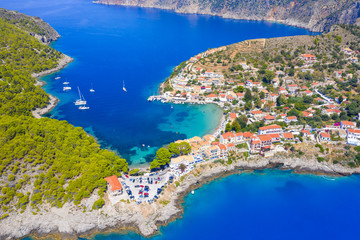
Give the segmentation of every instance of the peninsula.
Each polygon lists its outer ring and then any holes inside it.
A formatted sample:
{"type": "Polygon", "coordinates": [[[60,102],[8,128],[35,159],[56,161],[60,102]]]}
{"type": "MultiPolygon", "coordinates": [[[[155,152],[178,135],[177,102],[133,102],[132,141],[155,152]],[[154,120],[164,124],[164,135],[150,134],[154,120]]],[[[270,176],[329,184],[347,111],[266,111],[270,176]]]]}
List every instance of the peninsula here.
{"type": "MultiPolygon", "coordinates": [[[[129,169],[127,162],[108,150],[104,150],[81,128],[74,127],[65,121],[39,117],[51,101],[48,95],[37,83],[36,77],[53,72],[66,65],[72,59],[43,44],[43,37],[35,39],[30,29],[42,20],[26,17],[30,23],[24,26],[14,18],[0,18],[1,63],[0,68],[0,98],[4,104],[0,104],[0,192],[0,239],[21,238],[26,236],[71,238],[86,237],[99,232],[129,230],[138,232],[144,236],[151,236],[158,233],[158,228],[181,216],[184,195],[210,181],[230,174],[267,168],[291,169],[298,173],[309,173],[341,176],[360,173],[360,158],[359,101],[359,68],[358,62],[360,29],[353,25],[338,25],[322,35],[250,40],[209,50],[199,54],[180,64],[160,88],[160,95],[148,98],[179,104],[216,104],[224,110],[224,119],[214,134],[177,141],[159,149],[149,169],[129,169]]],[[[51,38],[45,33],[46,39],[51,38]]]]}

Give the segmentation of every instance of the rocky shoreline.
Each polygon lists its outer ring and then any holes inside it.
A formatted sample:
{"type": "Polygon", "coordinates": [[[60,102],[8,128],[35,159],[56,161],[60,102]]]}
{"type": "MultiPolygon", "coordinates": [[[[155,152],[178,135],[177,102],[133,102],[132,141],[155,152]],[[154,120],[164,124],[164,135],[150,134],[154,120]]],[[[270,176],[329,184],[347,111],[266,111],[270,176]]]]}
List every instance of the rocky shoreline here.
{"type": "Polygon", "coordinates": [[[223,18],[272,22],[284,24],[291,26],[308,29],[313,32],[321,32],[330,30],[331,26],[337,24],[359,24],[358,12],[360,7],[359,0],[351,1],[343,0],[339,2],[333,0],[327,1],[323,0],[311,1],[299,1],[276,3],[272,3],[268,1],[238,1],[235,3],[228,3],[222,0],[207,0],[203,1],[191,0],[186,1],[182,0],[171,1],[165,0],[150,0],[146,1],[134,0],[95,0],[92,2],[96,4],[113,5],[117,5],[129,7],[154,8],[168,10],[183,14],[196,14],[218,16],[223,18]]]}
{"type": "Polygon", "coordinates": [[[319,163],[316,159],[292,158],[286,154],[280,154],[270,158],[253,158],[238,160],[229,165],[225,164],[208,162],[199,165],[191,172],[185,176],[177,188],[174,183],[169,185],[156,203],[150,205],[146,203],[141,204],[121,202],[113,206],[106,198],[106,203],[102,209],[94,211],[89,211],[93,203],[97,198],[96,194],[85,200],[78,207],[70,203],[66,203],[62,208],[51,208],[48,206],[43,206],[39,213],[34,213],[28,208],[24,213],[11,215],[0,222],[0,239],[4,239],[21,238],[25,236],[33,236],[36,238],[49,238],[47,237],[73,239],[80,237],[90,237],[99,233],[133,231],[142,235],[148,237],[158,234],[158,230],[160,226],[164,226],[182,216],[184,210],[182,205],[184,201],[184,196],[190,192],[215,179],[221,178],[233,174],[241,173],[246,170],[259,170],[271,168],[277,168],[285,170],[294,170],[294,173],[300,173],[321,174],[333,176],[344,176],[360,173],[360,168],[353,169],[325,162],[319,163]]]}
{"type": "MultiPolygon", "coordinates": [[[[44,86],[46,84],[44,81],[40,81],[39,78],[43,76],[51,74],[59,71],[64,68],[70,63],[74,60],[74,59],[64,54],[63,54],[61,59],[58,62],[58,66],[52,69],[47,70],[39,73],[33,73],[31,76],[37,79],[36,85],[44,86]]],[[[38,108],[32,111],[33,116],[36,118],[40,118],[45,114],[49,112],[56,106],[59,101],[59,99],[54,96],[50,94],[49,95],[49,103],[46,107],[42,108],[38,108]]]]}

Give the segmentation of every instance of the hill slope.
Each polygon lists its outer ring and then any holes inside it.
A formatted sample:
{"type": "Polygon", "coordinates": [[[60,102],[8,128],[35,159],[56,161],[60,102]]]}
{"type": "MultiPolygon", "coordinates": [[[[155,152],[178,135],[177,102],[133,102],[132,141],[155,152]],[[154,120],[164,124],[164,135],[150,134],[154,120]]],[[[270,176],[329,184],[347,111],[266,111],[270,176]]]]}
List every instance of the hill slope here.
{"type": "Polygon", "coordinates": [[[329,30],[331,25],[343,23],[350,24],[356,23],[359,16],[360,6],[360,1],[356,0],[299,0],[297,1],[285,0],[196,0],[104,0],[93,1],[97,3],[113,5],[134,6],[166,9],[173,10],[180,13],[192,13],[214,15],[220,16],[226,18],[253,20],[267,20],[279,22],[291,25],[310,29],[312,31],[322,31],[329,30]]]}

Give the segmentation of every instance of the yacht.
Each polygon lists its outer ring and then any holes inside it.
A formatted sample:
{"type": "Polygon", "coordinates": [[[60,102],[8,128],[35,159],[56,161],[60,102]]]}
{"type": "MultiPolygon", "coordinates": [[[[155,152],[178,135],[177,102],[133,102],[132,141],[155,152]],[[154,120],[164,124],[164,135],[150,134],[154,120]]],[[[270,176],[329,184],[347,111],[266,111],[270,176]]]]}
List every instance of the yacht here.
{"type": "Polygon", "coordinates": [[[68,85],[70,83],[68,82],[63,82],[64,85],[68,85]]]}
{"type": "Polygon", "coordinates": [[[95,92],[95,90],[93,88],[93,83],[92,86],[90,90],[90,92],[95,92]]]}
{"type": "Polygon", "coordinates": [[[75,101],[75,105],[85,105],[86,103],[86,101],[81,93],[79,89],[79,88],[78,86],[79,97],[80,98],[75,101]]]}
{"type": "Polygon", "coordinates": [[[124,80],[123,83],[123,89],[126,93],[127,91],[125,87],[124,80]]]}
{"type": "Polygon", "coordinates": [[[61,78],[62,77],[55,77],[55,80],[57,80],[61,78]]]}
{"type": "Polygon", "coordinates": [[[84,105],[85,106],[79,106],[79,108],[77,109],[82,110],[88,110],[90,108],[88,107],[84,105]]]}
{"type": "Polygon", "coordinates": [[[69,86],[64,86],[63,89],[63,91],[67,91],[71,90],[71,87],[69,86]]]}

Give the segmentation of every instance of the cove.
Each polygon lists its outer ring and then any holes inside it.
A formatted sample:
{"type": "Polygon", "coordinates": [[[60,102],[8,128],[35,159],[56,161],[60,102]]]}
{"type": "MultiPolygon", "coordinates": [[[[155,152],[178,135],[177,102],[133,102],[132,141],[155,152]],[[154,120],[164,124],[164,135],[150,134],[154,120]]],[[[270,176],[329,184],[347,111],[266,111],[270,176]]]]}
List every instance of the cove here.
{"type": "MultiPolygon", "coordinates": [[[[360,212],[360,208],[357,204],[360,200],[360,176],[339,177],[339,178],[320,176],[293,174],[289,171],[275,170],[274,169],[247,173],[238,174],[221,179],[212,182],[195,191],[194,195],[190,194],[185,198],[183,218],[179,219],[160,229],[161,233],[151,238],[155,240],[206,239],[349,239],[355,239],[360,233],[357,222],[360,212]]],[[[142,240],[146,239],[134,233],[122,234],[113,233],[96,235],[92,240],[142,240]]]]}
{"type": "Polygon", "coordinates": [[[143,164],[152,161],[154,154],[158,148],[173,141],[211,133],[218,126],[223,112],[216,106],[175,105],[172,110],[169,104],[151,103],[146,101],[147,97],[156,93],[159,85],[171,72],[174,66],[207,49],[238,42],[246,39],[275,37],[305,34],[312,34],[306,30],[274,23],[225,19],[209,16],[175,14],[165,10],[118,7],[93,4],[90,0],[13,0],[0,3],[2,7],[41,17],[59,32],[62,36],[59,40],[53,43],[52,47],[76,59],[66,68],[55,74],[42,78],[48,83],[45,87],[46,91],[60,99],[60,104],[47,116],[61,120],[66,120],[76,126],[80,126],[96,137],[104,148],[111,148],[134,165],[143,164]],[[79,87],[88,103],[90,110],[81,111],[72,103],[78,98],[77,87],[79,87]],[[62,91],[64,81],[69,81],[72,91],[66,93],[62,91]],[[127,93],[121,90],[125,81],[127,93]],[[92,85],[96,93],[88,92],[92,85]],[[59,80],[53,79],[60,76],[59,80]]]}

